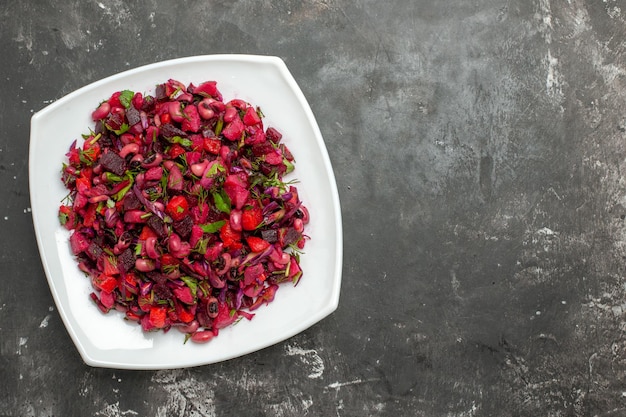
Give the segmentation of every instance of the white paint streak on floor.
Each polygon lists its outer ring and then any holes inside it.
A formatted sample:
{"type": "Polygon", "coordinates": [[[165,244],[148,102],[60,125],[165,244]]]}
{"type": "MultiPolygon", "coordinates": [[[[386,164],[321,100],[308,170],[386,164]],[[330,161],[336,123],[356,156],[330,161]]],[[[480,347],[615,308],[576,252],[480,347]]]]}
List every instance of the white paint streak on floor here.
{"type": "Polygon", "coordinates": [[[362,384],[366,383],[379,381],[379,379],[377,378],[366,379],[364,380],[359,378],[354,380],[343,382],[339,382],[331,383],[324,388],[328,389],[332,389],[339,390],[343,387],[362,384]]]}
{"type": "Polygon", "coordinates": [[[308,366],[310,371],[309,378],[314,379],[322,377],[323,373],[325,369],[324,363],[316,350],[312,349],[304,349],[300,347],[292,345],[286,345],[286,351],[287,355],[292,356],[298,356],[304,365],[308,366]]]}
{"type": "Polygon", "coordinates": [[[161,387],[168,395],[164,405],[159,407],[157,411],[156,417],[171,417],[175,416],[196,417],[215,417],[216,415],[214,386],[206,382],[202,382],[188,376],[183,377],[182,371],[163,371],[155,374],[152,378],[153,382],[159,383],[161,387]]]}
{"type": "Polygon", "coordinates": [[[119,406],[119,401],[112,404],[108,404],[101,410],[95,413],[95,416],[111,417],[134,416],[139,414],[135,411],[131,409],[122,411],[119,406]]]}
{"type": "Polygon", "coordinates": [[[539,0],[539,6],[540,10],[539,13],[539,17],[541,21],[540,27],[540,31],[542,34],[546,43],[549,44],[552,42],[552,32],[553,28],[552,21],[552,14],[550,2],[549,0],[539,0]]]}
{"type": "Polygon", "coordinates": [[[559,63],[558,58],[553,56],[549,49],[546,58],[547,69],[546,84],[546,91],[549,96],[556,98],[560,100],[562,94],[561,77],[559,69],[559,63]]]}
{"type": "Polygon", "coordinates": [[[39,326],[39,328],[44,328],[48,326],[51,315],[46,315],[42,321],[41,322],[39,326]]]}
{"type": "Polygon", "coordinates": [[[17,354],[20,355],[22,354],[22,347],[25,347],[27,343],[28,339],[27,337],[20,337],[18,341],[18,343],[17,354]]]}

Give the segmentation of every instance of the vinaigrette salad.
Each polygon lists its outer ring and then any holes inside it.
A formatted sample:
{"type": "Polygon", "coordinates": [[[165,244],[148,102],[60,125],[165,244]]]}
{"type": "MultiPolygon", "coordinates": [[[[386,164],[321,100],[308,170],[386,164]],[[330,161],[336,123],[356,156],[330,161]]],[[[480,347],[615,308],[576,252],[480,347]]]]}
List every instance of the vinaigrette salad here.
{"type": "Polygon", "coordinates": [[[264,127],[262,110],[240,99],[224,100],[215,81],[187,85],[171,79],[156,86],[154,96],[126,90],[115,92],[92,112],[93,129],[71,145],[60,176],[69,193],[59,208],[59,221],[70,233],[70,247],[79,267],[89,278],[93,287],[91,298],[102,313],[119,310],[127,320],[137,322],[144,331],[168,331],[175,327],[194,342],[209,342],[223,328],[242,318],[252,319],[254,310],[272,301],[281,283],[297,284],[303,275],[298,260],[308,238],[304,231],[310,216],[299,197],[295,181],[285,181],[284,177],[295,169],[293,156],[282,140],[281,132],[272,127],[264,127]]]}

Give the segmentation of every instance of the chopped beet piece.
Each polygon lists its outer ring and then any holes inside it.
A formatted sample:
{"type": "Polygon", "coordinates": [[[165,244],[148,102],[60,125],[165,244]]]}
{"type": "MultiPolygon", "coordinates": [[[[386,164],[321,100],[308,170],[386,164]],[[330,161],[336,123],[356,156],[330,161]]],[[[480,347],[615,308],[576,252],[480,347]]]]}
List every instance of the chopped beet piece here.
{"type": "Polygon", "coordinates": [[[177,136],[184,138],[187,137],[187,133],[186,133],[182,130],[169,123],[168,123],[161,125],[161,135],[165,138],[169,139],[173,138],[177,136]]]}
{"type": "Polygon", "coordinates": [[[208,128],[206,128],[202,130],[202,134],[204,138],[216,138],[215,132],[211,129],[207,127],[208,128]]]}
{"type": "Polygon", "coordinates": [[[102,120],[98,120],[95,124],[94,133],[99,134],[103,134],[107,132],[107,131],[102,120]]]}
{"type": "Polygon", "coordinates": [[[147,225],[156,233],[158,237],[162,239],[168,236],[167,226],[164,221],[157,216],[150,216],[147,220],[147,225]]]}
{"type": "Polygon", "coordinates": [[[93,261],[97,260],[104,252],[102,248],[99,245],[92,241],[87,250],[86,253],[93,261]]]}
{"type": "Polygon", "coordinates": [[[271,142],[267,141],[266,142],[255,144],[252,147],[252,153],[256,156],[260,156],[268,154],[274,152],[274,147],[271,142]]]}
{"type": "Polygon", "coordinates": [[[193,219],[189,215],[178,221],[173,224],[174,229],[183,240],[188,240],[191,234],[192,229],[194,225],[193,219]]]}
{"type": "MultiPolygon", "coordinates": [[[[102,132],[102,135],[98,141],[101,148],[111,148],[113,145],[113,140],[110,135],[106,132],[102,132]]],[[[95,133],[99,133],[101,132],[97,132],[95,133]]]]}
{"type": "Polygon", "coordinates": [[[262,239],[270,243],[276,243],[278,239],[278,233],[276,229],[266,229],[268,230],[263,230],[261,233],[262,239]]]}
{"type": "Polygon", "coordinates": [[[269,127],[266,131],[266,136],[268,140],[274,143],[279,143],[282,137],[282,134],[272,127],[269,127]]]}
{"type": "Polygon", "coordinates": [[[139,209],[143,207],[141,202],[133,192],[130,192],[125,195],[123,202],[123,205],[124,211],[133,210],[139,209]]]}
{"type": "Polygon", "coordinates": [[[148,95],[143,98],[143,101],[140,111],[141,110],[147,113],[153,111],[155,106],[156,101],[154,97],[148,95]]]}
{"type": "Polygon", "coordinates": [[[165,84],[160,84],[156,86],[155,92],[155,96],[157,100],[163,100],[167,98],[165,84]]]}
{"type": "Polygon", "coordinates": [[[126,274],[126,273],[131,271],[131,270],[135,265],[135,256],[133,252],[129,247],[119,255],[117,259],[118,263],[118,268],[122,274],[126,274]]]}
{"type": "Polygon", "coordinates": [[[133,126],[141,121],[140,112],[132,105],[130,105],[128,109],[126,111],[126,116],[129,126],[133,126]]]}
{"type": "Polygon", "coordinates": [[[114,131],[121,130],[122,126],[124,123],[124,119],[121,113],[111,113],[107,120],[106,119],[105,125],[109,130],[114,131]]]}
{"type": "Polygon", "coordinates": [[[166,285],[161,283],[162,284],[158,284],[154,285],[153,290],[156,297],[161,300],[167,300],[171,298],[172,296],[172,292],[166,285]]]}
{"type": "Polygon", "coordinates": [[[164,284],[168,279],[167,275],[164,274],[160,272],[156,272],[154,271],[152,272],[148,272],[146,275],[153,281],[157,284],[164,284]]]}
{"type": "Polygon", "coordinates": [[[125,175],[126,168],[126,164],[125,160],[113,151],[103,152],[100,157],[99,162],[105,170],[109,171],[119,176],[125,175]]]}
{"type": "Polygon", "coordinates": [[[301,238],[301,234],[292,227],[288,228],[283,239],[283,243],[286,247],[296,242],[301,238]]]}

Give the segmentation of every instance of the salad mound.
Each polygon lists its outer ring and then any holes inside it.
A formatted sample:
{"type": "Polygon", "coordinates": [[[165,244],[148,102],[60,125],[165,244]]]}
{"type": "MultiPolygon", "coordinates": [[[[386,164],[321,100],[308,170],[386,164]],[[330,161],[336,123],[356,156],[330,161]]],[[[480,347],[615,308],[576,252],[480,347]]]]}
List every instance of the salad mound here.
{"type": "Polygon", "coordinates": [[[281,282],[297,284],[303,274],[298,259],[308,237],[303,233],[310,216],[300,199],[294,182],[286,182],[283,177],[294,170],[294,158],[282,140],[282,134],[273,127],[264,127],[262,110],[240,99],[224,100],[215,81],[187,85],[171,79],[157,86],[153,96],[127,90],[115,92],[91,113],[95,126],[83,138],[82,147],[74,141],[63,164],[61,178],[69,193],[59,208],[59,221],[70,233],[69,244],[80,268],[90,279],[94,291],[89,295],[102,312],[121,311],[126,319],[139,323],[144,331],[168,331],[174,327],[186,334],[185,341],[206,342],[218,335],[219,330],[244,317],[251,320],[256,309],[272,301],[281,282]]]}

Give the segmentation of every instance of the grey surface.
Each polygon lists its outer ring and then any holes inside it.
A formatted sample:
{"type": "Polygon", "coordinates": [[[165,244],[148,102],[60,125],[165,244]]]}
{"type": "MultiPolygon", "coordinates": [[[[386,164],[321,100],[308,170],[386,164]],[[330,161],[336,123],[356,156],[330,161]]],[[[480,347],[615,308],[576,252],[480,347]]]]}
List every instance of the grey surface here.
{"type": "Polygon", "coordinates": [[[626,254],[626,148],[626,2],[609,0],[314,1],[28,1],[4,0],[0,5],[0,92],[0,277],[0,416],[582,416],[626,416],[626,282],[623,271],[626,254]],[[256,353],[223,363],[185,370],[142,372],[95,369],[84,365],[63,326],[46,283],[35,242],[28,195],[29,118],[36,111],[73,90],[110,74],[159,60],[192,55],[231,52],[276,55],[284,59],[308,99],[320,125],[334,167],[341,198],[345,238],[342,296],[335,314],[294,338],[256,353]]]}

